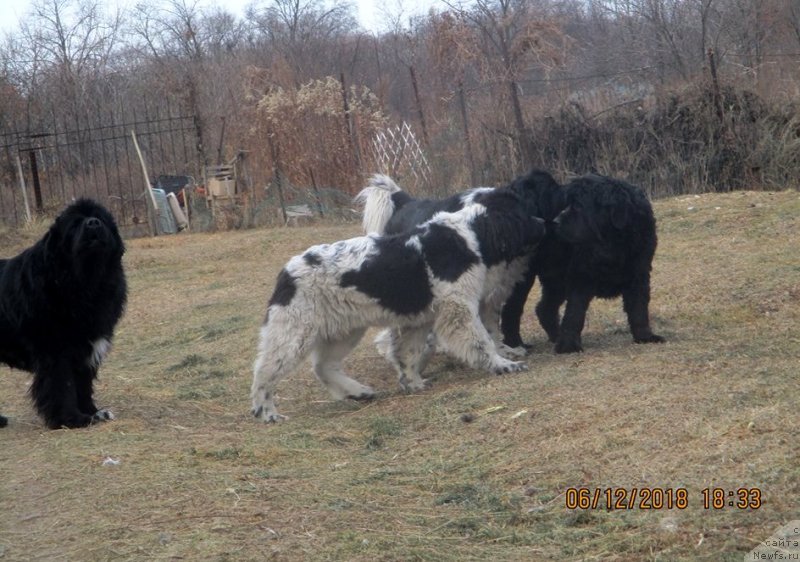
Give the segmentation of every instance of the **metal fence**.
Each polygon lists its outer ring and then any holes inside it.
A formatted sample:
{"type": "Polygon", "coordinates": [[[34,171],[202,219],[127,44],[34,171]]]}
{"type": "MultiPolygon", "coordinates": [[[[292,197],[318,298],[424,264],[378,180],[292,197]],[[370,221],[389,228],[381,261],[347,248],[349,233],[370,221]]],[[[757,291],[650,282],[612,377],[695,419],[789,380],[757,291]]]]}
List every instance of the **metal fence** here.
{"type": "Polygon", "coordinates": [[[75,112],[70,116],[56,116],[35,126],[22,126],[18,123],[0,123],[0,223],[10,226],[20,226],[27,220],[26,204],[33,214],[56,212],[66,203],[78,197],[90,197],[107,206],[115,216],[121,228],[130,230],[146,224],[145,184],[140,163],[133,145],[131,130],[135,133],[153,179],[160,175],[195,175],[199,169],[193,116],[183,114],[166,99],[155,101],[142,99],[140,104],[103,110],[75,112]]]}

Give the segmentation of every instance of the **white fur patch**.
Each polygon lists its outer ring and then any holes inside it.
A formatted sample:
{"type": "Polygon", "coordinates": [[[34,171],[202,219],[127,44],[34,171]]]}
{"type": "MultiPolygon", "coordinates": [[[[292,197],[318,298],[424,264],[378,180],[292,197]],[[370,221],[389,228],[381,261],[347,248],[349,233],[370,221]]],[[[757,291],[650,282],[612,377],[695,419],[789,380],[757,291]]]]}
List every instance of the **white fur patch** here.
{"type": "Polygon", "coordinates": [[[114,414],[110,410],[106,409],[100,409],[93,415],[93,421],[97,422],[98,421],[111,421],[115,419],[114,414]]]}
{"type": "Polygon", "coordinates": [[[387,176],[380,174],[375,174],[370,179],[369,185],[362,190],[354,199],[355,203],[365,205],[363,217],[363,226],[365,233],[383,234],[386,225],[394,213],[394,204],[391,197],[393,193],[401,191],[395,182],[387,176]]]}
{"type": "Polygon", "coordinates": [[[112,344],[107,338],[100,338],[92,343],[92,352],[87,361],[88,365],[95,369],[99,368],[101,364],[110,351],[112,344]]]}

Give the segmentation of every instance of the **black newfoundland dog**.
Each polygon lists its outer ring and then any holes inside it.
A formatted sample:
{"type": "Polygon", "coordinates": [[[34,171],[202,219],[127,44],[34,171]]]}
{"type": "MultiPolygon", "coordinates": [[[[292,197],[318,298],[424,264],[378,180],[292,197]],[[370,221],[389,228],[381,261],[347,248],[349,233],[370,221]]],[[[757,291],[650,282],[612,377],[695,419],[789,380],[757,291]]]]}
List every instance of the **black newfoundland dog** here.
{"type": "MultiPolygon", "coordinates": [[[[582,352],[581,335],[590,301],[595,297],[610,298],[621,296],[633,338],[636,343],[664,342],[664,338],[653,333],[649,322],[650,278],[651,266],[657,245],[656,224],[650,202],[640,189],[624,181],[595,174],[590,174],[573,180],[565,187],[566,205],[554,220],[555,232],[563,242],[556,242],[556,252],[539,253],[536,273],[542,285],[542,297],[536,308],[538,319],[559,353],[582,352]],[[565,300],[566,308],[559,329],[559,308],[565,300]]],[[[511,300],[519,300],[525,287],[519,284],[511,300]]]]}
{"type": "MultiPolygon", "coordinates": [[[[30,391],[37,410],[49,428],[82,427],[97,421],[114,419],[110,411],[97,408],[93,400],[93,383],[100,365],[110,348],[114,328],[123,313],[127,292],[122,260],[124,245],[112,216],[106,209],[91,200],[81,199],[64,210],[40,241],[14,258],[0,261],[0,361],[14,368],[32,372],[34,376],[30,391]]],[[[0,426],[8,422],[0,415],[0,426]]]]}

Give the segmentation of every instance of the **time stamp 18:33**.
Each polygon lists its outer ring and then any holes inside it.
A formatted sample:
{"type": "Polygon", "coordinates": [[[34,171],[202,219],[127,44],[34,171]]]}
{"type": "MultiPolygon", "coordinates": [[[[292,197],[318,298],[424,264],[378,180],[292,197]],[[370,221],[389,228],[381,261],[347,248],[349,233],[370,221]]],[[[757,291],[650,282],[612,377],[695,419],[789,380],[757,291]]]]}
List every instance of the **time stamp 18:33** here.
{"type": "MultiPolygon", "coordinates": [[[[619,510],[687,509],[695,500],[686,488],[620,488],[615,487],[603,488],[571,487],[565,491],[565,508],[587,510],[594,509],[619,510]]],[[[757,510],[762,506],[763,498],[760,488],[739,488],[731,489],[716,487],[709,487],[702,489],[698,499],[703,509],[712,510],[734,509],[745,510],[757,510]]]]}

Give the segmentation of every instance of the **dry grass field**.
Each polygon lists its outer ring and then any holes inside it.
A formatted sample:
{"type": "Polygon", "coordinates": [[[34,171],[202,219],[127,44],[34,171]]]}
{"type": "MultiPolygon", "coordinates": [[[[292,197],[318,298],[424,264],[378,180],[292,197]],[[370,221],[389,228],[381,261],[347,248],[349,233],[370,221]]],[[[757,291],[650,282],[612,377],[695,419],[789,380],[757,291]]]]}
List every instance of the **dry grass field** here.
{"type": "MultiPolygon", "coordinates": [[[[332,402],[306,365],[279,386],[278,408],[291,419],[280,425],[262,425],[249,416],[249,390],[258,329],[277,273],[288,258],[312,244],[357,235],[358,225],[296,227],[130,240],[125,260],[130,286],[129,305],[97,387],[98,403],[114,410],[118,420],[82,430],[46,430],[28,402],[28,375],[0,367],[0,409],[11,421],[0,433],[0,560],[319,560],[393,561],[536,560],[738,560],[779,527],[798,517],[800,494],[800,391],[800,193],[789,191],[694,196],[655,202],[660,241],[654,265],[651,313],[655,330],[669,339],[665,345],[633,345],[619,301],[595,301],[590,309],[582,354],[554,356],[528,305],[522,335],[534,344],[527,373],[498,377],[472,370],[440,355],[427,368],[433,387],[418,394],[402,394],[392,371],[371,345],[372,330],[348,361],[350,373],[380,391],[372,403],[332,402]],[[567,491],[570,487],[687,489],[688,508],[661,509],[566,509],[567,491]],[[760,488],[764,503],[757,509],[703,508],[703,488],[760,488]]],[[[9,255],[36,238],[36,231],[0,236],[2,255],[9,255]]]]}

